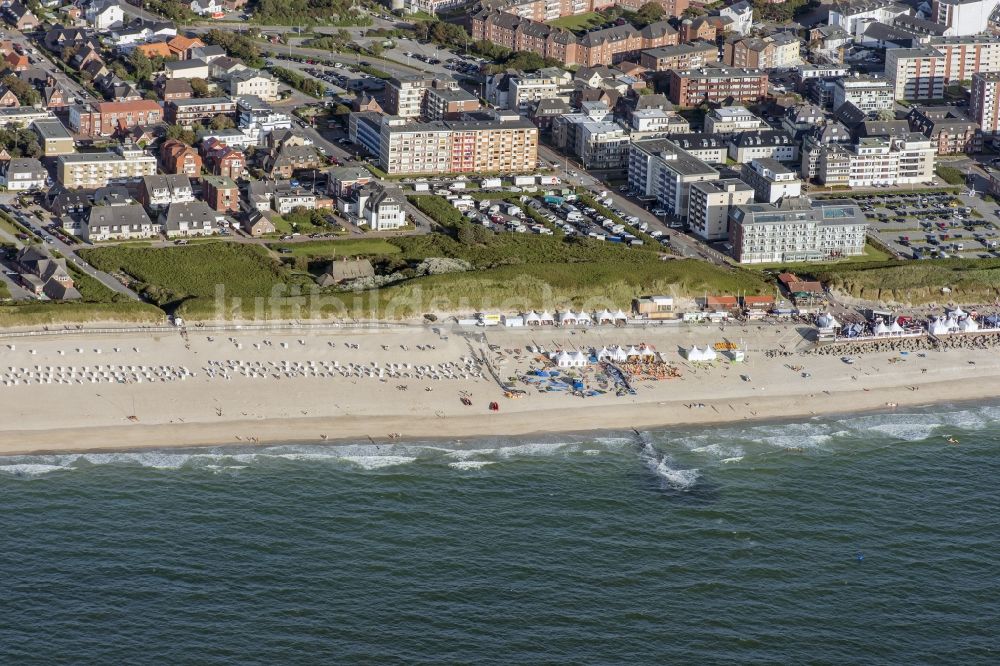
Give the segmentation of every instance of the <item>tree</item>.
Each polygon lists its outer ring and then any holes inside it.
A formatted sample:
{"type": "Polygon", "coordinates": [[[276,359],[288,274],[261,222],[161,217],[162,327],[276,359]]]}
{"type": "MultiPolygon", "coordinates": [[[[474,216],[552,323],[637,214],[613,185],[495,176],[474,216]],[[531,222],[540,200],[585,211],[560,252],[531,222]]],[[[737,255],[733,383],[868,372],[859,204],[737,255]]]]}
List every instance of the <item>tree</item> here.
{"type": "Polygon", "coordinates": [[[3,77],[0,81],[5,86],[17,97],[21,105],[28,106],[32,106],[40,102],[40,98],[39,93],[32,86],[12,73],[3,77]]]}
{"type": "Polygon", "coordinates": [[[210,92],[208,84],[203,78],[194,78],[189,81],[195,98],[205,98],[210,96],[210,92]]]}
{"type": "Polygon", "coordinates": [[[193,129],[188,129],[178,125],[168,125],[166,132],[166,139],[176,139],[192,146],[197,142],[197,136],[193,129]]]}
{"type": "Polygon", "coordinates": [[[707,13],[702,8],[696,7],[687,7],[682,13],[682,18],[696,18],[704,15],[707,13]]]}
{"type": "Polygon", "coordinates": [[[880,121],[890,121],[896,119],[895,111],[888,109],[883,109],[876,112],[876,119],[880,121]]]}
{"type": "Polygon", "coordinates": [[[646,25],[660,20],[664,17],[665,13],[664,7],[657,2],[648,2],[639,8],[636,15],[639,21],[646,25]]]}
{"type": "Polygon", "coordinates": [[[235,124],[231,117],[224,114],[219,114],[212,118],[210,124],[210,128],[214,130],[222,130],[235,128],[235,124]]]}
{"type": "Polygon", "coordinates": [[[128,64],[134,76],[137,81],[147,81],[151,79],[154,70],[152,61],[139,49],[134,49],[128,57],[128,64]]]}
{"type": "Polygon", "coordinates": [[[382,55],[384,48],[381,42],[376,40],[372,42],[369,46],[369,51],[373,57],[379,57],[382,55]]]}

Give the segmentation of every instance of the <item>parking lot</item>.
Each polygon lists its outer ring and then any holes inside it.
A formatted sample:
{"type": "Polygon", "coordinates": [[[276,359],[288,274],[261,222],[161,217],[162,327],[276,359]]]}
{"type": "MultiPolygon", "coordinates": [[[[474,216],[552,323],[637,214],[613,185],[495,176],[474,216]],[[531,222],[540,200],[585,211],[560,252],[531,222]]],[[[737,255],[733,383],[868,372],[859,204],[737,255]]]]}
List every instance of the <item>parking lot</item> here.
{"type": "Polygon", "coordinates": [[[883,243],[907,258],[988,258],[998,256],[997,247],[1000,242],[1000,230],[994,220],[983,218],[979,212],[967,206],[958,198],[949,194],[870,194],[851,197],[858,203],[868,220],[871,230],[883,243]]]}

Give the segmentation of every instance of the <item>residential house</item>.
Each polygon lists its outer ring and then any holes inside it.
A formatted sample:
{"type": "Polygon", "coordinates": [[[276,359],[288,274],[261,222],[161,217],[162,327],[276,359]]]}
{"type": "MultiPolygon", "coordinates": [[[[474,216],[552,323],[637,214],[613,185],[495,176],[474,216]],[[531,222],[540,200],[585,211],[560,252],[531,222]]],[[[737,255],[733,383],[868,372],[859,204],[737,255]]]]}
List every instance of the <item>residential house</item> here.
{"type": "Polygon", "coordinates": [[[6,108],[19,107],[20,103],[15,94],[8,88],[6,86],[0,85],[0,107],[6,108]]]}
{"type": "Polygon", "coordinates": [[[46,31],[43,39],[43,43],[47,49],[61,55],[64,49],[68,47],[74,47],[78,49],[88,46],[96,46],[95,38],[92,32],[86,29],[73,27],[68,28],[61,25],[56,25],[46,31]]]}
{"type": "Polygon", "coordinates": [[[167,59],[175,56],[166,42],[160,41],[136,45],[134,50],[139,52],[151,59],[158,57],[167,59]]]}
{"type": "Polygon", "coordinates": [[[42,90],[42,97],[45,108],[51,110],[62,109],[69,106],[70,101],[65,91],[60,86],[45,86],[42,90]]]}
{"type": "Polygon", "coordinates": [[[138,201],[148,208],[154,209],[163,208],[175,203],[187,203],[195,200],[194,193],[190,179],[186,174],[151,175],[144,176],[140,185],[138,195],[138,201]]]}
{"type": "Polygon", "coordinates": [[[23,285],[37,295],[44,295],[53,300],[74,300],[82,298],[79,292],[75,287],[73,279],[69,273],[64,259],[54,259],[42,245],[29,245],[20,249],[17,254],[15,260],[18,267],[22,272],[20,276],[23,285]]]}
{"type": "Polygon", "coordinates": [[[6,187],[8,191],[28,191],[45,189],[49,175],[38,160],[33,158],[12,158],[0,163],[0,185],[6,187]]]}
{"type": "Polygon", "coordinates": [[[924,134],[936,145],[938,155],[971,154],[982,152],[982,135],[979,124],[954,107],[949,106],[935,107],[918,107],[912,108],[907,118],[910,130],[924,134]]]}
{"type": "Polygon", "coordinates": [[[165,103],[176,100],[187,99],[191,99],[194,93],[190,82],[186,79],[169,79],[164,81],[161,91],[161,97],[165,103]]]}
{"type": "Polygon", "coordinates": [[[276,229],[273,223],[265,216],[260,212],[253,212],[242,219],[241,226],[244,231],[253,237],[258,237],[276,233],[276,229]]]}
{"type": "Polygon", "coordinates": [[[165,112],[167,122],[189,127],[200,121],[209,121],[217,115],[224,115],[235,116],[236,102],[228,97],[214,97],[212,98],[194,98],[173,100],[166,104],[165,112]]]}
{"type": "Polygon", "coordinates": [[[237,183],[228,177],[208,175],[202,178],[202,196],[209,207],[218,212],[238,212],[240,208],[240,193],[237,183]]]}
{"type": "Polygon", "coordinates": [[[159,215],[159,223],[168,238],[211,235],[217,233],[219,225],[225,225],[225,216],[213,210],[201,200],[182,203],[173,203],[159,215]]]}
{"type": "Polygon", "coordinates": [[[124,13],[117,0],[95,0],[85,9],[85,18],[89,24],[93,26],[95,30],[102,32],[108,31],[116,27],[122,26],[124,22],[124,13]]]}
{"type": "Polygon", "coordinates": [[[279,83],[277,79],[268,72],[262,70],[248,69],[241,69],[230,74],[227,83],[227,87],[229,94],[235,97],[248,96],[255,96],[266,102],[272,102],[279,99],[278,93],[279,83]]]}
{"type": "Polygon", "coordinates": [[[249,69],[238,59],[226,56],[213,60],[209,65],[209,73],[211,78],[223,81],[227,80],[231,75],[239,71],[249,69]]]}
{"type": "Polygon", "coordinates": [[[202,158],[194,148],[176,139],[169,139],[160,146],[160,158],[164,171],[170,174],[183,174],[190,177],[196,177],[200,175],[203,164],[202,158]]]}
{"type": "Polygon", "coordinates": [[[3,16],[7,22],[22,32],[32,32],[40,26],[40,20],[24,5],[16,1],[7,5],[3,10],[3,16]]]}
{"type": "Polygon", "coordinates": [[[327,173],[327,193],[338,198],[349,196],[357,189],[371,183],[374,179],[371,173],[363,167],[349,166],[330,168],[327,173]]]}
{"type": "Polygon", "coordinates": [[[167,41],[167,45],[173,55],[179,59],[188,59],[191,48],[204,47],[205,43],[198,38],[194,38],[181,35],[176,35],[167,41]]]}
{"type": "Polygon", "coordinates": [[[93,137],[101,136],[108,137],[138,125],[149,125],[159,123],[163,117],[163,110],[158,103],[150,100],[135,100],[119,102],[103,102],[93,106],[74,105],[70,107],[69,120],[70,129],[82,135],[93,137]]]}
{"type": "Polygon", "coordinates": [[[30,66],[29,56],[13,51],[4,56],[4,62],[7,69],[14,72],[22,72],[28,70],[30,66]]]}
{"type": "Polygon", "coordinates": [[[186,79],[197,78],[207,79],[209,76],[209,70],[208,65],[204,60],[198,59],[192,59],[190,60],[168,61],[164,63],[164,76],[168,79],[173,79],[182,78],[186,79]]]}
{"type": "Polygon", "coordinates": [[[192,12],[201,16],[209,16],[211,17],[224,15],[225,10],[220,0],[191,0],[189,7],[192,12]]]}
{"type": "Polygon", "coordinates": [[[308,169],[316,169],[323,166],[324,162],[313,146],[297,146],[285,145],[272,152],[265,161],[265,172],[273,178],[290,178],[296,171],[308,169]]]}
{"type": "Polygon", "coordinates": [[[218,45],[205,45],[207,46],[193,47],[189,50],[189,59],[203,61],[208,64],[219,58],[227,56],[224,48],[218,45]]]}
{"type": "Polygon", "coordinates": [[[383,187],[372,185],[358,191],[358,198],[360,210],[360,218],[369,228],[375,231],[382,231],[398,229],[406,225],[406,215],[401,201],[390,195],[383,187]]]}
{"type": "Polygon", "coordinates": [[[352,280],[374,277],[375,271],[371,262],[367,259],[349,259],[345,257],[331,262],[330,266],[317,279],[318,286],[325,287],[339,285],[352,280]]]}
{"type": "Polygon", "coordinates": [[[247,169],[246,155],[241,151],[212,140],[202,143],[202,150],[206,168],[214,175],[227,177],[236,180],[242,178],[247,169]]]}
{"type": "Polygon", "coordinates": [[[160,234],[160,227],[152,222],[143,207],[137,204],[125,205],[96,205],[90,208],[77,233],[84,241],[93,242],[109,240],[123,240],[152,238],[160,234]]]}
{"type": "Polygon", "coordinates": [[[89,189],[103,187],[111,183],[138,181],[144,176],[156,173],[156,159],[141,149],[131,146],[121,145],[115,152],[95,153],[77,153],[59,156],[57,163],[57,180],[66,189],[89,189]]]}

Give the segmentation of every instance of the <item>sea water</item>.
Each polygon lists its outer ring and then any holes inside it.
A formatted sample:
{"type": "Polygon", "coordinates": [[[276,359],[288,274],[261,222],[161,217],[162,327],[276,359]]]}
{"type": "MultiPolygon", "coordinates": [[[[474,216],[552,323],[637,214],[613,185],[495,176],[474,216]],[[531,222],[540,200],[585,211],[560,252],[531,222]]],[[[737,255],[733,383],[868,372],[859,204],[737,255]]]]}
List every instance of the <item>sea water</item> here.
{"type": "Polygon", "coordinates": [[[940,406],[911,412],[778,423],[508,439],[280,446],[0,457],[0,664],[426,664],[937,663],[992,664],[1000,663],[1000,556],[1000,406],[940,406]]]}

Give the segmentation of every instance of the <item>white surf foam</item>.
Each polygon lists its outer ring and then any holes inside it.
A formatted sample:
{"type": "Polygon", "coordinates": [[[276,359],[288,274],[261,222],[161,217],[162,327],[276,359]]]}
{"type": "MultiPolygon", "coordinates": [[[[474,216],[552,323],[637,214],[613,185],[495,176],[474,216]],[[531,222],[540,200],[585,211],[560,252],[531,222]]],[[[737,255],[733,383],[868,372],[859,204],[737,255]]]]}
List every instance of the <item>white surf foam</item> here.
{"type": "Polygon", "coordinates": [[[640,453],[640,457],[648,469],[657,476],[666,487],[682,491],[690,490],[696,484],[700,474],[699,469],[682,469],[671,467],[670,458],[666,455],[662,455],[654,448],[650,442],[646,441],[640,453]]]}
{"type": "Polygon", "coordinates": [[[15,476],[30,477],[40,476],[59,471],[68,471],[74,468],[58,465],[34,463],[16,463],[14,464],[0,466],[0,472],[15,476]]]}
{"type": "Polygon", "coordinates": [[[478,470],[484,467],[495,464],[494,461],[463,460],[449,463],[448,466],[451,468],[464,471],[473,470],[478,470]]]}
{"type": "Polygon", "coordinates": [[[383,468],[403,465],[411,463],[415,461],[416,457],[385,455],[387,456],[345,456],[340,459],[358,466],[365,470],[374,470],[383,468]]]}

